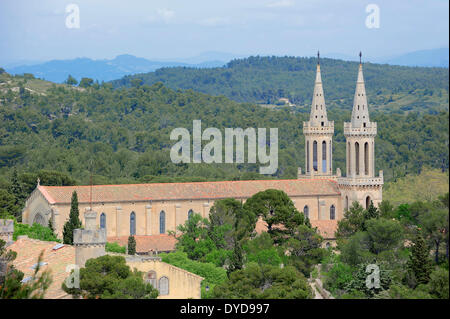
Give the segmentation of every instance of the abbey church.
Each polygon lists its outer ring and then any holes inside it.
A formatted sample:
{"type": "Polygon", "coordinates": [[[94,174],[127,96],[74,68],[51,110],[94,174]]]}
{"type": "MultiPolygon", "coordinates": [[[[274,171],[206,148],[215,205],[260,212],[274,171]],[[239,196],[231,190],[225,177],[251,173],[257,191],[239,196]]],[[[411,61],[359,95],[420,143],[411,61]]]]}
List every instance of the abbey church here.
{"type": "MultiPolygon", "coordinates": [[[[173,237],[168,235],[169,230],[176,232],[177,226],[185,223],[191,214],[198,213],[207,218],[210,209],[216,200],[227,198],[233,198],[244,201],[256,193],[269,189],[283,190],[293,201],[297,209],[308,217],[313,227],[317,227],[322,236],[327,240],[333,240],[338,221],[353,202],[358,201],[365,209],[372,202],[376,207],[382,199],[383,173],[375,174],[375,147],[374,140],[377,133],[377,124],[370,121],[362,64],[359,64],[351,120],[344,123],[344,133],[346,140],[346,171],[344,177],[339,168],[333,171],[333,148],[334,122],[328,120],[319,62],[318,61],[311,110],[310,119],[302,125],[305,138],[305,168],[299,170],[297,179],[283,180],[222,181],[214,182],[131,184],[115,185],[73,186],[46,186],[38,184],[27,200],[22,213],[22,221],[27,224],[38,223],[47,226],[50,218],[58,235],[62,237],[63,226],[69,217],[72,192],[76,191],[78,195],[80,218],[85,224],[84,213],[92,206],[92,210],[97,212],[97,227],[105,229],[108,240],[119,241],[124,240],[130,235],[136,235],[139,251],[168,251],[174,248],[173,237]]],[[[263,229],[264,225],[258,224],[256,228],[263,229]]]]}

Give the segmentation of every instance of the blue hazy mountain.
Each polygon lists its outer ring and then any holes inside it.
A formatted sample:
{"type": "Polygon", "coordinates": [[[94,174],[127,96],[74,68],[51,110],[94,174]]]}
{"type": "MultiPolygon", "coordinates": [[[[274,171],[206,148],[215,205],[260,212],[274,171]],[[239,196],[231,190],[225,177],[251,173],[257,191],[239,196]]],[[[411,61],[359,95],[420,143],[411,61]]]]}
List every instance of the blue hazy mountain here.
{"type": "Polygon", "coordinates": [[[40,78],[54,82],[61,83],[66,80],[69,74],[79,80],[83,77],[88,77],[100,81],[108,81],[120,78],[126,75],[140,73],[150,72],[163,67],[173,67],[180,66],[204,68],[207,67],[217,67],[222,66],[227,62],[218,60],[206,61],[204,60],[197,63],[191,63],[172,61],[151,61],[144,58],[136,57],[132,55],[124,54],[117,57],[111,60],[95,60],[88,58],[79,58],[68,60],[52,60],[47,62],[36,64],[5,67],[6,71],[11,74],[17,74],[32,73],[35,77],[40,78]]]}
{"type": "Polygon", "coordinates": [[[440,49],[422,50],[416,51],[397,56],[381,59],[379,59],[375,62],[380,63],[384,63],[392,65],[410,66],[429,67],[449,67],[449,48],[438,48],[440,49]]]}

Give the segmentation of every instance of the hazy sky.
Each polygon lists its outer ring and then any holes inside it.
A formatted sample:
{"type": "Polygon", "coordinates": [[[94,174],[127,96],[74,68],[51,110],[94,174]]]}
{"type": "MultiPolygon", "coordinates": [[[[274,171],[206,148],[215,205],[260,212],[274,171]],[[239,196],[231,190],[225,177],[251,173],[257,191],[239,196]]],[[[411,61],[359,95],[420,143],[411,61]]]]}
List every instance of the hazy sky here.
{"type": "Polygon", "coordinates": [[[127,0],[0,0],[0,64],[23,60],[43,60],[82,57],[99,58],[111,58],[124,53],[152,59],[170,59],[191,57],[206,51],[217,51],[243,55],[283,55],[310,56],[315,54],[319,48],[321,52],[354,55],[361,50],[368,56],[376,57],[391,56],[416,50],[448,47],[449,0],[370,0],[168,0],[164,1],[150,0],[143,1],[127,0]],[[80,28],[66,28],[66,6],[73,3],[79,7],[80,28]],[[365,8],[370,4],[376,4],[380,10],[380,28],[367,28],[365,22],[368,15],[365,8]]]}

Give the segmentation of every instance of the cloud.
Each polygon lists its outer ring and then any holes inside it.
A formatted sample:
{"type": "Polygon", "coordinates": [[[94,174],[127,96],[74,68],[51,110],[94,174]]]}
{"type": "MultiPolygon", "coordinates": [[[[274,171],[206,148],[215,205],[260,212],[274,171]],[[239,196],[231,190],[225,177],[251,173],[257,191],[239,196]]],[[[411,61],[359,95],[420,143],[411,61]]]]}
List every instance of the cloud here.
{"type": "Polygon", "coordinates": [[[267,4],[266,7],[273,8],[290,7],[294,6],[295,4],[296,3],[292,0],[282,0],[273,2],[267,4]]]}
{"type": "Polygon", "coordinates": [[[167,24],[173,21],[175,16],[175,11],[169,9],[163,8],[162,9],[158,9],[156,10],[156,14],[154,14],[145,18],[146,21],[152,23],[163,22],[167,24]]]}

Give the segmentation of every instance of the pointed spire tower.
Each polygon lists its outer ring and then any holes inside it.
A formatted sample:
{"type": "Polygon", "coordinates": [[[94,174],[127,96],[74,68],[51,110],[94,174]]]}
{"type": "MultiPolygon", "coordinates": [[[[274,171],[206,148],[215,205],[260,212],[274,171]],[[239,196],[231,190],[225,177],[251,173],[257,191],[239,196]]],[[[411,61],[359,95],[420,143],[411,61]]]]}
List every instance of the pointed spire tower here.
{"type": "Polygon", "coordinates": [[[332,175],[332,139],[334,132],[334,121],[328,121],[325,101],[324,97],[320,66],[320,55],[318,51],[318,56],[316,72],[316,76],[311,107],[310,120],[303,123],[303,132],[305,136],[305,155],[306,175],[310,177],[317,176],[328,176],[332,175]]]}
{"type": "Polygon", "coordinates": [[[351,205],[353,201],[358,201],[366,209],[372,200],[375,205],[382,201],[383,172],[379,172],[379,177],[375,177],[375,149],[374,140],[377,133],[377,122],[370,122],[368,108],[362,64],[361,59],[362,55],[360,51],[360,61],[351,117],[351,122],[344,122],[344,135],[346,138],[346,174],[346,178],[339,178],[339,183],[342,187],[342,194],[344,201],[344,209],[348,209],[351,205]]]}

